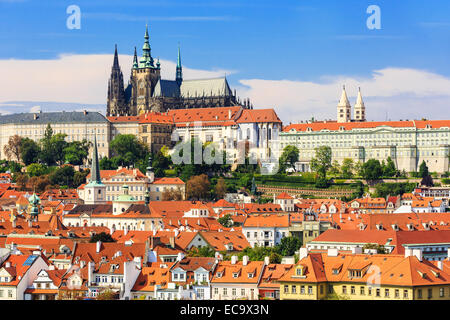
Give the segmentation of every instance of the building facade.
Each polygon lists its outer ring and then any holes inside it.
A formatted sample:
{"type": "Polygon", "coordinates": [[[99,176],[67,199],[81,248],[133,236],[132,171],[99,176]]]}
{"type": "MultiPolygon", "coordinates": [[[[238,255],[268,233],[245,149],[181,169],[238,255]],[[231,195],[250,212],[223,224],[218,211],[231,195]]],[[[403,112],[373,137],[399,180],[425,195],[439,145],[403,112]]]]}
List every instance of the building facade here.
{"type": "Polygon", "coordinates": [[[37,142],[43,138],[48,124],[50,124],[54,134],[62,133],[67,135],[66,142],[81,141],[85,139],[93,144],[96,135],[99,157],[109,156],[109,143],[111,139],[110,132],[110,123],[103,115],[98,112],[85,111],[81,112],[62,112],[48,112],[26,113],[4,115],[0,116],[0,158],[5,159],[4,147],[11,136],[18,135],[24,138],[29,138],[37,142]]]}

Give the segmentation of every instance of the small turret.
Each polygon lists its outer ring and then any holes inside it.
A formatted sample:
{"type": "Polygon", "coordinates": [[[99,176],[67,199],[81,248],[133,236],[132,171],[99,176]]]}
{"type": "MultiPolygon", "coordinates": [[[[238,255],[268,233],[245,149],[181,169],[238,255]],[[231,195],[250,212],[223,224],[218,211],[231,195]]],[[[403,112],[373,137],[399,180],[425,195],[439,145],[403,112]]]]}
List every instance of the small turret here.
{"type": "Polygon", "coordinates": [[[351,106],[349,101],[347,95],[344,84],[340,101],[339,102],[337,109],[338,112],[337,117],[337,122],[340,123],[350,122],[351,120],[351,106]]]}

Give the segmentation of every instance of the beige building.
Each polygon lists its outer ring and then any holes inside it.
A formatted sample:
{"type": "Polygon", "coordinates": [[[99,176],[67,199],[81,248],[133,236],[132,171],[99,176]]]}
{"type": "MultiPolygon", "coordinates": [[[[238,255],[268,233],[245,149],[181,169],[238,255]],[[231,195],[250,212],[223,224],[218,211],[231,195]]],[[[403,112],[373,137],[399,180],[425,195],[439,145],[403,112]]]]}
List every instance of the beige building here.
{"type": "Polygon", "coordinates": [[[385,160],[389,157],[394,161],[398,170],[404,170],[408,172],[418,171],[420,164],[425,161],[430,171],[441,173],[449,171],[450,139],[450,120],[424,120],[386,121],[382,122],[366,121],[365,114],[366,110],[360,90],[354,110],[355,119],[350,119],[351,107],[344,88],[341,99],[338,105],[338,121],[316,121],[287,125],[280,134],[280,154],[285,147],[289,145],[295,146],[300,150],[299,161],[296,165],[298,171],[305,172],[310,171],[310,160],[315,157],[315,149],[321,146],[328,146],[332,148],[332,159],[342,163],[345,158],[351,158],[355,162],[364,163],[370,159],[385,160]]]}
{"type": "Polygon", "coordinates": [[[37,142],[43,138],[48,124],[50,124],[54,134],[62,133],[67,135],[66,140],[68,142],[87,140],[93,143],[94,139],[94,135],[96,135],[98,147],[98,152],[100,157],[109,156],[110,127],[110,123],[104,116],[97,112],[84,111],[82,112],[66,112],[49,112],[25,113],[5,115],[0,116],[0,159],[6,159],[4,148],[11,136],[18,135],[24,138],[29,138],[37,142]]]}

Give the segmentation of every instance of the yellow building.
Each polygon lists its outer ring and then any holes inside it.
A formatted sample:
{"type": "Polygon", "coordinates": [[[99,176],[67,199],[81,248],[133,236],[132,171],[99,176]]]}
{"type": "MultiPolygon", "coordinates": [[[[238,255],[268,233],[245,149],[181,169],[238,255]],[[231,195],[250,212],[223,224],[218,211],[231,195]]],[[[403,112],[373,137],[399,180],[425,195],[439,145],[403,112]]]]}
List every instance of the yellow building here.
{"type": "Polygon", "coordinates": [[[338,254],[336,250],[329,250],[328,253],[311,253],[301,259],[292,270],[279,279],[281,300],[325,300],[329,299],[366,300],[450,300],[450,274],[442,270],[442,264],[438,264],[441,268],[426,260],[420,261],[416,256],[386,255],[338,254]]]}

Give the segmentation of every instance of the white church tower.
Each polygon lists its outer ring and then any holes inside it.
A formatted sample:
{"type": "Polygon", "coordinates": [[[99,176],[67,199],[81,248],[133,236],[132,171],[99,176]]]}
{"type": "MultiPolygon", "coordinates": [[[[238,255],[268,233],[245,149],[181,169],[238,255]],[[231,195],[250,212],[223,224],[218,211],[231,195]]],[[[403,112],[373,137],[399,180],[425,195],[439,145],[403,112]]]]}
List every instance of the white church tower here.
{"type": "Polygon", "coordinates": [[[337,108],[337,121],[338,123],[342,123],[351,122],[351,106],[346,93],[345,86],[344,84],[340,101],[337,108]]]}
{"type": "Polygon", "coordinates": [[[361,89],[359,88],[357,100],[354,109],[354,120],[360,122],[366,122],[365,107],[363,100],[361,92],[361,89]]]}

